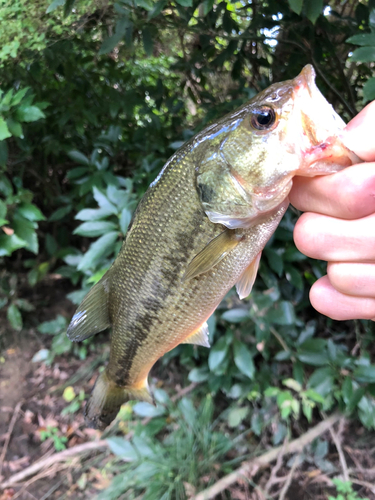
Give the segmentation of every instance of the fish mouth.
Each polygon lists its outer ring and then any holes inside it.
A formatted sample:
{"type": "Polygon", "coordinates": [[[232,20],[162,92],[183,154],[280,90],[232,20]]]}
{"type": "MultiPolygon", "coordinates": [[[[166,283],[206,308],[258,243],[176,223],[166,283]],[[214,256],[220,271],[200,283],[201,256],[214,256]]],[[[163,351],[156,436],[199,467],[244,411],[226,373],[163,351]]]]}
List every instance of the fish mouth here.
{"type": "Polygon", "coordinates": [[[340,136],[345,126],[345,123],[323,96],[315,83],[316,72],[311,64],[304,67],[299,75],[293,80],[296,110],[299,115],[303,128],[303,134],[301,138],[301,165],[296,175],[310,176],[331,174],[353,164],[361,162],[359,158],[343,144],[340,136]]]}

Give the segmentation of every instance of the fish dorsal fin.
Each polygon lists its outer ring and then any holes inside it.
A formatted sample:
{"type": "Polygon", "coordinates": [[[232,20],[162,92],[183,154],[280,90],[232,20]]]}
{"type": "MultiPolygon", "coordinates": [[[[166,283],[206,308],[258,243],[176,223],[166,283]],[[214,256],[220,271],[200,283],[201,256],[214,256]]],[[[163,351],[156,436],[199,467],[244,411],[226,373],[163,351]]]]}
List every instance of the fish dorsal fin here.
{"type": "Polygon", "coordinates": [[[67,334],[70,340],[78,342],[84,340],[109,327],[110,324],[108,308],[109,286],[109,278],[107,272],[100,281],[89,291],[76,311],[71,321],[67,330],[67,334]]]}
{"type": "Polygon", "coordinates": [[[192,344],[201,346],[209,348],[210,346],[208,338],[208,332],[209,334],[207,322],[206,324],[206,321],[199,329],[194,332],[183,341],[180,343],[185,344],[192,344]]]}
{"type": "Polygon", "coordinates": [[[241,300],[249,295],[252,289],[253,285],[255,281],[259,266],[261,255],[262,252],[259,252],[255,258],[246,269],[241,276],[239,280],[236,284],[236,289],[239,296],[241,300]]]}
{"type": "Polygon", "coordinates": [[[208,271],[216,265],[232,250],[237,246],[241,238],[233,230],[226,229],[225,231],[209,242],[205,248],[195,256],[188,266],[187,270],[184,277],[184,282],[195,277],[208,271]]]}

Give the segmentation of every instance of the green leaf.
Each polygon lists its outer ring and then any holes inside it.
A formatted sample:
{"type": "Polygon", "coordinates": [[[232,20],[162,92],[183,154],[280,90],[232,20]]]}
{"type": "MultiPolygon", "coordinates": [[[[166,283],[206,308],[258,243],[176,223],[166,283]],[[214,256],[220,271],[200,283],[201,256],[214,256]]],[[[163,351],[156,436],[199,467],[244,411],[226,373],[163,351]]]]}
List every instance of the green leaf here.
{"type": "Polygon", "coordinates": [[[64,16],[65,18],[69,16],[73,8],[75,1],[76,0],[65,0],[64,11],[64,16]]]}
{"type": "Polygon", "coordinates": [[[11,234],[13,235],[1,235],[0,238],[0,257],[5,256],[9,256],[17,249],[25,247],[27,244],[27,242],[20,238],[15,234],[11,234]]]}
{"type": "Polygon", "coordinates": [[[47,15],[48,14],[53,11],[60,6],[61,6],[65,4],[65,0],[54,0],[48,7],[46,11],[47,15]]]}
{"type": "Polygon", "coordinates": [[[202,4],[203,8],[203,16],[205,16],[212,10],[214,3],[215,5],[215,0],[204,0],[202,4]]]}
{"type": "Polygon", "coordinates": [[[35,306],[25,299],[17,299],[15,302],[16,306],[21,310],[28,312],[35,310],[35,306]]]}
{"type": "Polygon", "coordinates": [[[91,222],[86,222],[77,227],[73,232],[73,234],[76,234],[89,237],[96,237],[106,233],[118,229],[115,223],[107,221],[93,221],[91,222]]]}
{"type": "Polygon", "coordinates": [[[51,215],[48,220],[51,221],[57,221],[62,219],[72,211],[72,205],[68,205],[59,208],[51,214],[51,215]]]}
{"type": "Polygon", "coordinates": [[[249,314],[248,310],[240,308],[233,308],[235,309],[231,309],[224,312],[221,317],[225,320],[232,323],[239,323],[247,319],[249,319],[249,314]]]}
{"type": "Polygon", "coordinates": [[[305,9],[306,17],[314,24],[319,16],[322,12],[323,8],[323,0],[305,0],[305,9]]]}
{"type": "Polygon", "coordinates": [[[28,91],[31,88],[29,87],[25,87],[22,89],[18,90],[11,100],[11,103],[12,107],[13,107],[19,104],[25,96],[28,91]]]}
{"type": "Polygon", "coordinates": [[[67,319],[61,315],[59,315],[53,320],[44,322],[40,324],[37,328],[38,331],[43,334],[54,335],[56,335],[60,333],[66,329],[67,325],[67,319]]]}
{"type": "Polygon", "coordinates": [[[33,122],[45,117],[45,115],[42,110],[38,107],[36,106],[22,106],[17,109],[17,110],[16,114],[19,121],[24,122],[33,122]]]}
{"type": "Polygon", "coordinates": [[[120,220],[119,219],[120,227],[121,231],[123,235],[125,235],[127,231],[132,218],[132,214],[130,210],[126,208],[124,208],[121,213],[120,220]]]}
{"type": "Polygon", "coordinates": [[[113,213],[110,209],[106,208],[101,208],[99,209],[84,209],[77,213],[75,217],[75,219],[83,221],[89,221],[100,220],[109,216],[113,214],[113,213]]]}
{"type": "Polygon", "coordinates": [[[245,407],[243,408],[235,408],[231,410],[230,411],[228,415],[228,423],[229,427],[234,428],[238,427],[239,424],[246,418],[249,413],[249,408],[245,407]]]}
{"type": "Polygon", "coordinates": [[[374,383],[375,381],[375,368],[374,364],[369,366],[359,366],[354,370],[353,375],[356,380],[363,383],[374,383]]]}
{"type": "Polygon", "coordinates": [[[279,278],[282,275],[284,266],[282,256],[277,253],[274,249],[268,247],[264,249],[264,252],[266,256],[271,269],[278,274],[279,278]]]}
{"type": "Polygon", "coordinates": [[[188,376],[188,378],[191,382],[195,382],[197,383],[205,381],[209,378],[209,372],[207,368],[206,367],[202,367],[200,368],[193,368],[190,372],[188,376]]]}
{"type": "Polygon", "coordinates": [[[101,192],[98,188],[94,187],[93,190],[93,195],[99,206],[99,207],[107,210],[114,214],[117,214],[117,209],[108,199],[105,195],[105,194],[101,192]]]}
{"type": "Polygon", "coordinates": [[[11,134],[16,137],[22,138],[23,136],[23,131],[22,126],[19,122],[12,119],[13,118],[8,118],[7,122],[8,128],[11,134]]]}
{"type": "Polygon", "coordinates": [[[364,46],[375,46],[375,33],[368,33],[364,34],[359,34],[352,36],[346,40],[346,43],[350,43],[355,45],[364,46]]]}
{"type": "Polygon", "coordinates": [[[300,15],[302,10],[303,0],[288,0],[289,5],[292,11],[299,15],[300,15]]]}
{"type": "Polygon", "coordinates": [[[151,418],[162,415],[165,411],[166,410],[162,407],[156,407],[153,405],[147,402],[138,402],[140,403],[136,403],[133,407],[133,412],[138,415],[142,417],[149,417],[151,418]]]}
{"type": "Polygon", "coordinates": [[[12,327],[13,328],[18,331],[21,331],[23,325],[22,318],[21,314],[19,310],[16,306],[15,304],[11,304],[8,308],[7,312],[7,316],[8,320],[12,327]]]}
{"type": "Polygon", "coordinates": [[[375,47],[371,46],[373,47],[362,47],[355,50],[354,50],[352,55],[349,59],[349,61],[353,62],[374,62],[375,60],[375,47]]]}
{"type": "Polygon", "coordinates": [[[212,372],[216,370],[226,358],[228,351],[228,346],[227,341],[225,337],[221,337],[214,345],[211,349],[209,354],[208,363],[209,367],[212,372]]]}
{"type": "Polygon", "coordinates": [[[148,56],[152,56],[153,52],[153,42],[151,32],[147,27],[143,29],[142,34],[144,50],[148,56]]]}
{"type": "Polygon", "coordinates": [[[39,249],[37,234],[35,228],[36,224],[26,219],[21,216],[16,217],[15,213],[13,221],[13,228],[16,235],[20,238],[26,242],[26,248],[35,254],[37,254],[39,249]]]}
{"type": "Polygon", "coordinates": [[[234,350],[234,361],[236,365],[240,372],[247,376],[248,378],[252,379],[254,378],[255,368],[252,355],[246,345],[239,341],[235,341],[233,346],[234,350]]]}
{"type": "Polygon", "coordinates": [[[369,78],[363,87],[363,103],[374,100],[375,98],[375,77],[371,77],[373,78],[369,78]]]}
{"type": "Polygon", "coordinates": [[[12,136],[8,128],[8,126],[6,122],[3,117],[0,116],[0,141],[2,141],[12,136]]]}
{"type": "Polygon", "coordinates": [[[98,240],[91,244],[89,250],[85,253],[78,266],[77,269],[82,271],[87,269],[94,268],[98,260],[104,256],[112,251],[114,245],[118,239],[118,231],[113,231],[101,236],[98,240]]]}
{"type": "Polygon", "coordinates": [[[34,205],[30,203],[23,203],[19,205],[17,209],[20,214],[26,219],[30,221],[35,221],[46,220],[46,219],[42,213],[39,208],[38,208],[34,205]]]}
{"type": "Polygon", "coordinates": [[[107,438],[107,442],[111,451],[125,461],[133,461],[138,459],[138,454],[137,452],[131,443],[123,438],[119,437],[112,436],[107,438]]]}
{"type": "Polygon", "coordinates": [[[182,6],[185,7],[192,7],[193,3],[192,4],[192,0],[176,0],[176,4],[177,3],[182,6]]]}
{"type": "Polygon", "coordinates": [[[296,320],[294,309],[294,307],[292,303],[288,301],[280,301],[276,303],[274,308],[269,310],[267,316],[267,320],[272,323],[280,325],[291,325],[295,324],[296,320]]]}
{"type": "Polygon", "coordinates": [[[314,389],[315,392],[324,397],[331,393],[333,389],[334,385],[334,374],[333,370],[329,367],[323,367],[325,368],[320,368],[314,371],[308,382],[308,387],[314,389]]]}
{"type": "Polygon", "coordinates": [[[88,166],[90,163],[89,159],[82,153],[80,151],[74,150],[72,150],[67,153],[69,157],[70,158],[74,161],[80,164],[88,166]]]}

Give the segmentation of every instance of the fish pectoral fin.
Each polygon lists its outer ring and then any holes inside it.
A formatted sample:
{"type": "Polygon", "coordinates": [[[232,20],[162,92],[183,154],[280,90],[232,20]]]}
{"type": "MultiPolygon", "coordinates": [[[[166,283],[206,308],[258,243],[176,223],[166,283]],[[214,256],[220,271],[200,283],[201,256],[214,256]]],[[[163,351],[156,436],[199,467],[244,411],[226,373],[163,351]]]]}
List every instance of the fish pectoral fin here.
{"type": "Polygon", "coordinates": [[[106,371],[98,376],[84,412],[85,421],[88,426],[96,429],[103,430],[114,420],[122,405],[127,401],[136,400],[145,401],[154,404],[154,400],[149,390],[147,379],[137,386],[119,386],[110,379],[106,371]]]}
{"type": "Polygon", "coordinates": [[[207,272],[220,262],[228,253],[236,247],[241,239],[234,231],[227,229],[208,243],[206,247],[202,251],[197,254],[189,264],[183,279],[185,281],[207,272]]]}
{"type": "Polygon", "coordinates": [[[88,293],[76,311],[67,329],[67,335],[70,340],[77,342],[84,340],[111,326],[109,318],[108,305],[108,299],[109,295],[108,282],[109,278],[107,273],[88,293]]]}
{"type": "Polygon", "coordinates": [[[201,327],[181,342],[183,344],[190,344],[197,345],[209,348],[210,346],[208,336],[209,332],[207,323],[205,321],[201,327]]]}
{"type": "Polygon", "coordinates": [[[255,281],[259,266],[261,255],[262,252],[259,252],[255,258],[245,270],[236,284],[236,289],[239,296],[241,300],[249,295],[252,289],[253,285],[255,281]]]}

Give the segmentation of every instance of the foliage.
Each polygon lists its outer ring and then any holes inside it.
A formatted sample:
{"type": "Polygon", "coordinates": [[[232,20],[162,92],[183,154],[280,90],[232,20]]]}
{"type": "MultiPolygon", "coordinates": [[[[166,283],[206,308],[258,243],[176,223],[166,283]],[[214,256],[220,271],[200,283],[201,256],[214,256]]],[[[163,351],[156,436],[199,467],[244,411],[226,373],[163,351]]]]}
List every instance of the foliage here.
{"type": "MultiPolygon", "coordinates": [[[[328,500],[357,500],[360,498],[357,493],[353,491],[352,482],[350,481],[344,481],[339,478],[334,478],[333,481],[337,489],[338,494],[336,497],[330,496],[329,495],[328,500]]],[[[363,499],[365,500],[369,500],[368,497],[367,499],[363,499]]]]}
{"type": "Polygon", "coordinates": [[[66,448],[65,444],[68,440],[69,439],[65,436],[61,436],[60,433],[59,429],[56,427],[48,426],[40,431],[40,435],[41,441],[44,441],[48,439],[52,439],[54,446],[56,451],[61,451],[65,449],[66,448]]]}
{"type": "MultiPolygon", "coordinates": [[[[56,1],[39,0],[30,12],[25,0],[0,3],[0,18],[4,27],[0,35],[0,265],[0,306],[7,315],[11,328],[20,331],[24,324],[35,324],[38,305],[26,294],[29,286],[41,286],[51,272],[72,285],[69,297],[76,305],[108,268],[118,252],[137,203],[171,154],[195,133],[220,116],[236,108],[272,82],[294,77],[307,62],[315,66],[319,88],[347,121],[375,95],[373,71],[375,5],[373,1],[274,0],[251,2],[180,0],[56,1]]],[[[160,497],[184,490],[183,483],[199,477],[229,450],[226,439],[208,442],[215,434],[212,419],[219,416],[229,434],[250,427],[255,436],[269,435],[273,444],[281,443],[297,420],[305,424],[319,417],[319,412],[338,408],[349,414],[355,413],[367,428],[375,427],[375,398],[374,325],[370,322],[335,323],[318,315],[309,307],[308,292],[312,283],[326,272],[324,263],[313,261],[295,250],[292,233],[297,214],[290,209],[264,251],[257,281],[251,296],[241,302],[231,290],[209,322],[211,350],[184,345],[168,353],[159,365],[169,364],[186,379],[200,383],[199,395],[212,394],[218,404],[203,417],[203,406],[193,415],[193,420],[204,418],[204,430],[188,433],[196,424],[185,422],[181,408],[174,410],[177,430],[172,429],[165,410],[138,404],[133,409],[140,415],[149,412],[166,432],[162,444],[148,443],[149,435],[136,437],[154,454],[142,468],[138,456],[115,477],[112,496],[128,482],[134,492],[143,492],[135,472],[145,479],[152,469],[157,477],[160,497]],[[186,465],[177,471],[178,450],[171,448],[171,436],[184,446],[195,446],[205,456],[205,448],[195,440],[199,434],[212,452],[203,463],[193,459],[193,471],[186,465]],[[163,463],[173,468],[175,481],[167,477],[163,463]]],[[[61,315],[39,325],[38,333],[47,346],[34,355],[34,361],[52,363],[60,355],[86,356],[89,343],[71,344],[64,335],[68,319],[61,315]]],[[[83,396],[75,393],[65,412],[75,413],[82,404],[83,396]]],[[[324,444],[305,458],[315,464],[324,458],[324,444]]],[[[128,445],[139,454],[137,442],[128,445]]]]}
{"type": "MultiPolygon", "coordinates": [[[[125,498],[132,498],[140,493],[145,500],[164,499],[184,499],[189,497],[199,485],[203,477],[209,475],[213,481],[212,471],[219,465],[221,473],[228,471],[233,463],[226,455],[234,446],[233,441],[217,428],[217,424],[212,423],[214,408],[211,396],[205,397],[197,410],[190,399],[184,398],[176,405],[171,404],[166,393],[159,390],[156,396],[163,401],[162,410],[167,418],[156,417],[146,426],[140,426],[136,429],[135,436],[129,441],[120,437],[108,437],[109,448],[118,458],[108,469],[116,473],[111,485],[99,495],[98,499],[115,500],[123,493],[125,498]],[[153,438],[162,428],[168,432],[162,441],[153,438]]],[[[144,403],[138,403],[135,408],[144,403]]]]}

